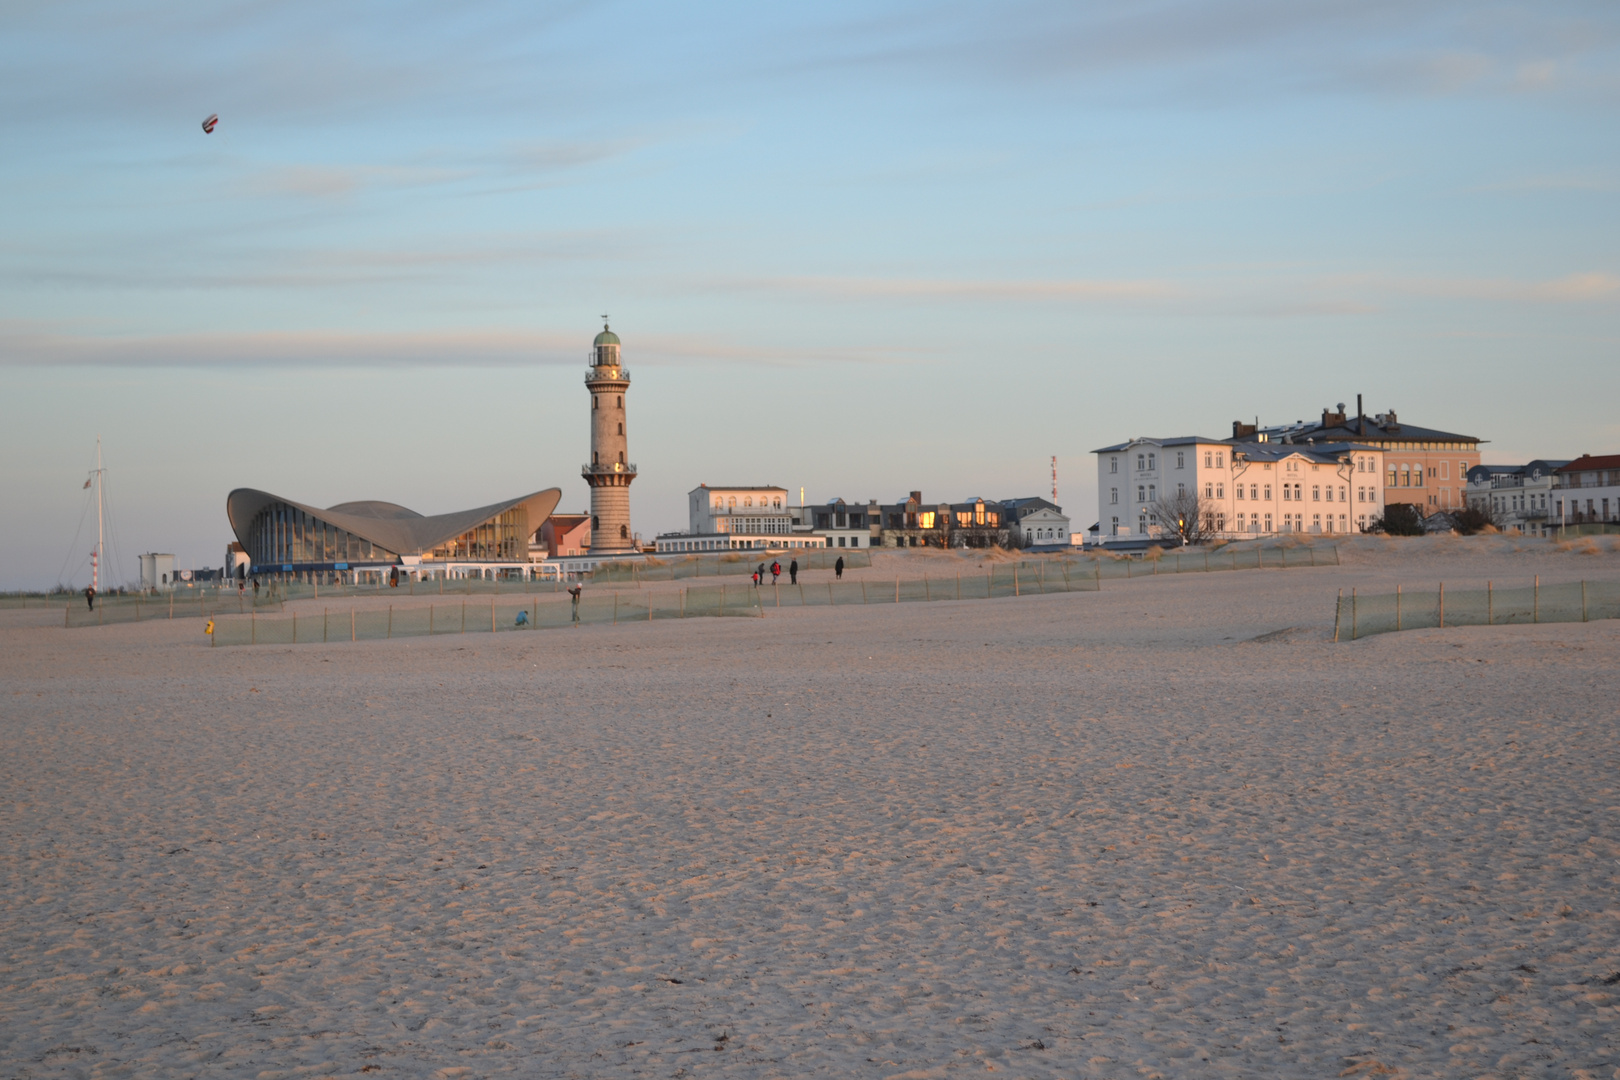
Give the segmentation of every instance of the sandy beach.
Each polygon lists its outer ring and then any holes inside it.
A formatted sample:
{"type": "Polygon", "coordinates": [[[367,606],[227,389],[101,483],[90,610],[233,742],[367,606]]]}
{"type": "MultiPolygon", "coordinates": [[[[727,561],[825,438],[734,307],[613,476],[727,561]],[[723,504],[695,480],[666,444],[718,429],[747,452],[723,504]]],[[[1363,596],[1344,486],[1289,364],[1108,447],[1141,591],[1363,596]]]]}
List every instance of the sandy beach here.
{"type": "MultiPolygon", "coordinates": [[[[1336,591],[1620,578],[1613,541],[1570,545],[1487,538],[1350,541],[1338,566],[1138,579],[1082,594],[771,612],[761,619],[697,619],[515,634],[209,650],[195,619],[69,630],[47,612],[0,612],[0,859],[0,1077],[452,1077],[932,1077],[986,1073],[1036,1077],[1620,1077],[1620,622],[1425,630],[1331,643],[1336,591]]],[[[927,560],[876,555],[874,577],[927,560]]]]}

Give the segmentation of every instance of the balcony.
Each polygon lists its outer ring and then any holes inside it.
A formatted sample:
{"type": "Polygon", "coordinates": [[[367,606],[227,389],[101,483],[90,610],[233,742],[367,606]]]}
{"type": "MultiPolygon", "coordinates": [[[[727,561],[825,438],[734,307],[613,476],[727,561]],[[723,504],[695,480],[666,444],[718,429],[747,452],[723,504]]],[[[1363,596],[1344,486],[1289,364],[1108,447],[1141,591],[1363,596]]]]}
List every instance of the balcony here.
{"type": "Polygon", "coordinates": [[[584,377],[586,383],[599,381],[618,382],[630,382],[630,373],[627,367],[617,367],[605,365],[601,367],[588,367],[584,377]]]}
{"type": "Polygon", "coordinates": [[[588,463],[581,466],[583,475],[637,474],[637,468],[635,464],[612,463],[592,464],[588,463]]]}

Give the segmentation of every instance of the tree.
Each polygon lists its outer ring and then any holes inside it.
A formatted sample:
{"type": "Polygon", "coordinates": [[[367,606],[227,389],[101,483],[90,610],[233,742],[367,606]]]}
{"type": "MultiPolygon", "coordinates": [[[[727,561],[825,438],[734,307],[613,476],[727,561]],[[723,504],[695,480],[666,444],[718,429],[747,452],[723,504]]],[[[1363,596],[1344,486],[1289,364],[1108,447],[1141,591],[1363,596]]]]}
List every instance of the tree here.
{"type": "Polygon", "coordinates": [[[1183,487],[1172,493],[1168,493],[1153,504],[1152,515],[1157,524],[1184,544],[1194,544],[1208,539],[1220,529],[1221,524],[1215,506],[1204,503],[1195,489],[1183,487]]]}
{"type": "Polygon", "coordinates": [[[1462,535],[1472,535],[1490,529],[1500,529],[1502,523],[1499,514],[1483,501],[1476,501],[1473,505],[1449,512],[1455,530],[1462,535]]]}
{"type": "Polygon", "coordinates": [[[1406,503],[1387,504],[1382,517],[1374,519],[1370,526],[1370,531],[1381,532],[1394,536],[1420,536],[1426,533],[1424,517],[1417,505],[1406,503]]]}

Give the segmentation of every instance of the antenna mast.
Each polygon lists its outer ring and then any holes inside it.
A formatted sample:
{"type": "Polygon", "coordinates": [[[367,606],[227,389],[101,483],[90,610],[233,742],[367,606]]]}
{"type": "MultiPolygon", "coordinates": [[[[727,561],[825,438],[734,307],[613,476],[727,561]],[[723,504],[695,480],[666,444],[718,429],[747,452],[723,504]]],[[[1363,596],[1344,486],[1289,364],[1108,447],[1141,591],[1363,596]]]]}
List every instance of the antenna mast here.
{"type": "Polygon", "coordinates": [[[1054,454],[1051,458],[1052,492],[1052,502],[1056,505],[1058,497],[1057,472],[1057,458],[1054,454]]]}

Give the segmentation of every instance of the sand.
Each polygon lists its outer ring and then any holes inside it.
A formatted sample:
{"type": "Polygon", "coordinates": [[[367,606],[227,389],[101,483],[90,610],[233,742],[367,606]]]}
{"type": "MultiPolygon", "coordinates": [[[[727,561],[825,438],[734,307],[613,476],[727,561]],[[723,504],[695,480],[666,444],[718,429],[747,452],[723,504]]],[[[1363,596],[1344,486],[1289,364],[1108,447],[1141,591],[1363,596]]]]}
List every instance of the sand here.
{"type": "MultiPolygon", "coordinates": [[[[43,612],[0,613],[0,1076],[781,1077],[1620,1076],[1620,800],[1616,724],[1620,622],[1430,630],[1330,643],[1337,589],[1620,577],[1620,556],[1491,539],[1355,542],[1339,567],[1194,575],[1108,584],[1102,593],[768,613],[766,618],[660,622],[525,634],[208,650],[194,620],[64,631],[43,612]]],[[[922,564],[890,554],[871,574],[922,564]]]]}

